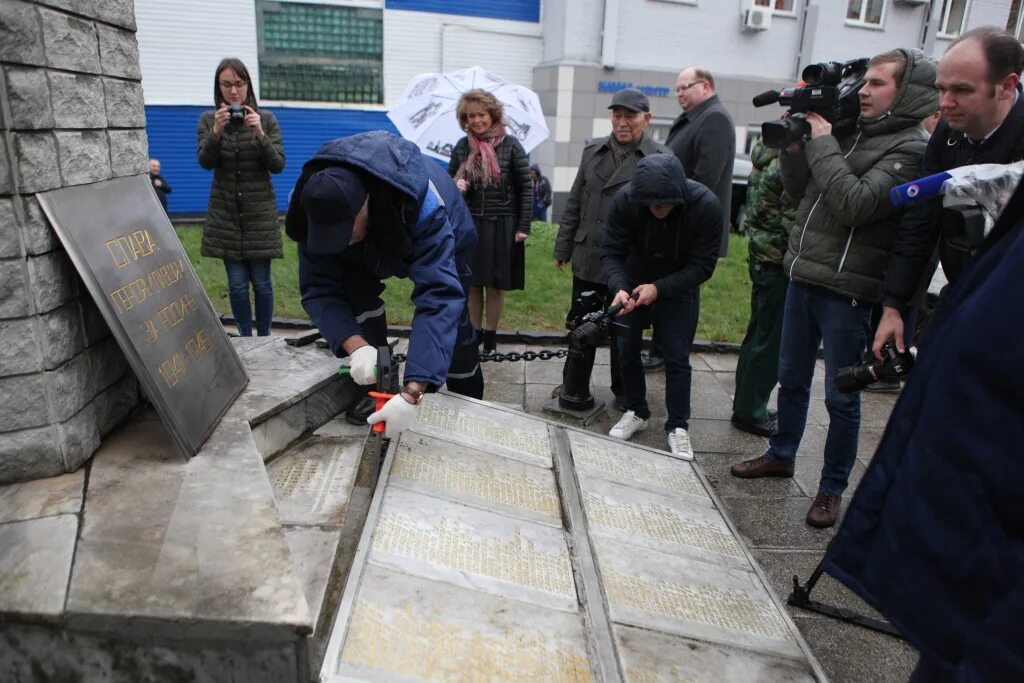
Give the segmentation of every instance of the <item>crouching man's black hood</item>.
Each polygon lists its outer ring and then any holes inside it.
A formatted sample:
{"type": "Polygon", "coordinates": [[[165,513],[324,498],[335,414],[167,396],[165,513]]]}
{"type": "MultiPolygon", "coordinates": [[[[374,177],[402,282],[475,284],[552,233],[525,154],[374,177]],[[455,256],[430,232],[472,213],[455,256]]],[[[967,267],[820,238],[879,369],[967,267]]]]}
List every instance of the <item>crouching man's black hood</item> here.
{"type": "Polygon", "coordinates": [[[685,172],[681,163],[675,155],[657,154],[645,157],[638,162],[632,185],[632,200],[641,206],[672,205],[687,204],[689,197],[685,172]]]}

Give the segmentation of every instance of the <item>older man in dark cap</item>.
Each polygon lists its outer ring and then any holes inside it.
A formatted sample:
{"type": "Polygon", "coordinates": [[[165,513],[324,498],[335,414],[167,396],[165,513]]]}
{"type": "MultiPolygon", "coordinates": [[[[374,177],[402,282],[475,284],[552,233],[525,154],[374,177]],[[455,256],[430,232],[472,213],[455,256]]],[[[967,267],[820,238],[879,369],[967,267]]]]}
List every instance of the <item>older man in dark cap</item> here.
{"type": "MultiPolygon", "coordinates": [[[[611,135],[593,140],[584,148],[578,172],[561,218],[554,251],[554,263],[560,270],[571,261],[573,274],[572,303],[576,302],[583,292],[594,291],[608,301],[611,297],[602,272],[601,247],[607,217],[616,192],[632,180],[639,160],[654,154],[671,154],[671,150],[650,138],[645,132],[651,120],[649,99],[637,89],[628,88],[615,93],[609,106],[612,129],[611,135]]],[[[622,409],[621,397],[624,391],[619,375],[617,353],[611,355],[611,387],[616,396],[616,405],[622,409]]],[[[575,318],[575,312],[571,310],[567,320],[575,318]]]]}
{"type": "Polygon", "coordinates": [[[303,305],[336,356],[351,356],[351,378],[365,386],[375,382],[376,347],[387,343],[382,280],[389,277],[408,277],[414,284],[412,299],[415,307],[402,391],[373,415],[365,402],[348,411],[366,422],[387,421],[390,436],[410,424],[422,395],[446,384],[453,392],[482,399],[483,381],[473,330],[467,311],[464,279],[469,276],[468,252],[477,243],[474,224],[456,186],[440,166],[426,161],[414,144],[381,130],[327,142],[306,165],[293,191],[286,221],[287,234],[299,243],[299,282],[303,305]]]}

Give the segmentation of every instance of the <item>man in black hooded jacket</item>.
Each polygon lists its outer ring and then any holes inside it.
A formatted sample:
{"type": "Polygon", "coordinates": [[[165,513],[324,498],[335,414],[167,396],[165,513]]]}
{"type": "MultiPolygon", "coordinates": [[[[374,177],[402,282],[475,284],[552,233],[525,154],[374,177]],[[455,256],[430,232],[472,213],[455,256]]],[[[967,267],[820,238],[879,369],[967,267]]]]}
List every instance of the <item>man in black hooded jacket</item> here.
{"type": "Polygon", "coordinates": [[[601,254],[604,275],[610,292],[615,292],[612,305],[621,304],[630,332],[619,342],[619,359],[624,388],[623,402],[627,410],[608,435],[625,440],[646,428],[650,413],[646,398],[646,384],[640,356],[643,330],[652,324],[662,343],[666,362],[666,406],[668,415],[665,427],[670,452],[688,460],[694,457],[687,430],[690,413],[691,369],[688,356],[696,331],[699,312],[699,286],[711,276],[717,262],[723,211],[715,195],[706,186],[686,178],[680,161],[672,155],[653,155],[639,160],[634,178],[617,193],[607,219],[601,254]]]}

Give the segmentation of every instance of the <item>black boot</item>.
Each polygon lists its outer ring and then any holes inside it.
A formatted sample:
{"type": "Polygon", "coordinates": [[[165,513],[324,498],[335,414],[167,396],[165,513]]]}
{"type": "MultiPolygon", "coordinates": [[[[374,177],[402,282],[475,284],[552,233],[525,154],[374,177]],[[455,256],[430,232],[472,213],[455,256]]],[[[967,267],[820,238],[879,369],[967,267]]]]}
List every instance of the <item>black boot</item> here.
{"type": "Polygon", "coordinates": [[[496,351],[496,331],[492,330],[482,330],[483,340],[483,353],[491,353],[496,351]]]}

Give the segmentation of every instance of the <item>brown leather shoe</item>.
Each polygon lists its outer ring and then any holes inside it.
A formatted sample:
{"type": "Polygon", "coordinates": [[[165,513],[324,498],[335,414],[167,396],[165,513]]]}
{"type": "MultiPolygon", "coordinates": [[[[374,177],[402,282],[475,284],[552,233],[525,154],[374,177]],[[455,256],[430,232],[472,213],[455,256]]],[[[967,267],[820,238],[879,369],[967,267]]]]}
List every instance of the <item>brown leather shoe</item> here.
{"type": "Polygon", "coordinates": [[[842,497],[837,495],[833,495],[825,494],[819,491],[813,501],[806,518],[806,523],[812,526],[820,528],[827,528],[833,526],[838,519],[840,514],[842,497]]]}
{"type": "Polygon", "coordinates": [[[730,468],[731,475],[741,478],[757,478],[768,477],[789,478],[793,476],[794,470],[794,463],[786,463],[771,459],[763,455],[759,457],[734,464],[730,468]]]}

